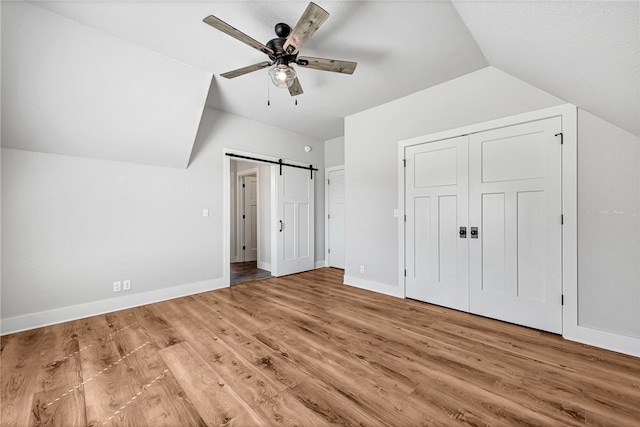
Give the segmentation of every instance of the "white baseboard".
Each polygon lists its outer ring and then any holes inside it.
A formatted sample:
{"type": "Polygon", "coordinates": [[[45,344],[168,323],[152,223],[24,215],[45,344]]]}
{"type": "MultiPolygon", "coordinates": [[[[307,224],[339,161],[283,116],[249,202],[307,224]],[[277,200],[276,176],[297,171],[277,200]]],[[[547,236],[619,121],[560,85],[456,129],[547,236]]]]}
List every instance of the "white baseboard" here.
{"type": "Polygon", "coordinates": [[[319,260],[315,261],[315,268],[322,268],[327,266],[325,260],[319,260]]]}
{"type": "Polygon", "coordinates": [[[404,298],[404,291],[401,287],[385,284],[364,279],[345,275],[344,278],[344,284],[367,290],[384,294],[400,298],[404,298]]]}
{"type": "Polygon", "coordinates": [[[630,355],[640,357],[640,338],[627,336],[605,331],[577,325],[569,330],[563,331],[563,337],[568,340],[574,341],[630,355]]]}
{"type": "Polygon", "coordinates": [[[224,278],[220,278],[175,286],[142,293],[136,293],[108,299],[70,306],[3,319],[0,322],[0,336],[50,325],[79,319],[148,304],[227,287],[224,278]]]}
{"type": "Polygon", "coordinates": [[[257,263],[257,267],[260,269],[268,271],[271,271],[271,267],[270,262],[262,261],[258,261],[257,263]]]}

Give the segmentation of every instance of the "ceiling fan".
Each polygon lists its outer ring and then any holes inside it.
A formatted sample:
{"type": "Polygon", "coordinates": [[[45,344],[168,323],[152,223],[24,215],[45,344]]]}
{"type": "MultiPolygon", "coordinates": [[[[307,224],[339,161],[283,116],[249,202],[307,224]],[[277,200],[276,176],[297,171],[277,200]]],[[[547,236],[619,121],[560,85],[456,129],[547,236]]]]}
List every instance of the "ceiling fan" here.
{"type": "Polygon", "coordinates": [[[275,32],[277,37],[264,44],[250,37],[216,17],[211,15],[203,19],[204,22],[238,40],[266,54],[269,60],[224,73],[220,76],[230,79],[255,71],[270,67],[269,74],[273,82],[277,87],[288,88],[291,96],[301,95],[303,91],[294,69],[290,64],[294,63],[301,67],[347,74],[353,74],[357,64],[356,62],[345,61],[303,56],[298,56],[299,51],[304,44],[329,17],[329,13],[311,1],[293,29],[285,23],[279,23],[275,25],[275,32]]]}

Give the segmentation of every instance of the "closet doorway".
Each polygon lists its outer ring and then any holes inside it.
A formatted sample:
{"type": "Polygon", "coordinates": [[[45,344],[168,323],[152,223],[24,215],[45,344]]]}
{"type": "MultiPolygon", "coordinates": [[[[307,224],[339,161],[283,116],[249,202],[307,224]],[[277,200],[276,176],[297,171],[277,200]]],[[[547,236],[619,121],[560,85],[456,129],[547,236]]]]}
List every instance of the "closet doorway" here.
{"type": "Polygon", "coordinates": [[[438,134],[401,142],[402,177],[402,264],[406,297],[415,299],[554,333],[563,333],[563,263],[562,149],[564,128],[561,114],[541,113],[539,118],[532,114],[518,123],[492,122],[478,125],[471,130],[452,130],[453,135],[438,134]]]}
{"type": "Polygon", "coordinates": [[[269,223],[270,204],[268,195],[270,186],[268,168],[257,163],[232,160],[230,166],[230,187],[231,249],[230,284],[236,284],[263,278],[271,277],[270,262],[269,239],[264,235],[270,233],[270,229],[264,226],[269,223]]]}

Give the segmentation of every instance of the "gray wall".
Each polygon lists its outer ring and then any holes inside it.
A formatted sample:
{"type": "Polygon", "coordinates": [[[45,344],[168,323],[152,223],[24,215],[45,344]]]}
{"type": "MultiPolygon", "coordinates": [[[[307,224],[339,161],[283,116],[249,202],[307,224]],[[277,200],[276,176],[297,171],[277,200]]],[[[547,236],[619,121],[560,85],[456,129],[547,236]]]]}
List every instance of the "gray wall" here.
{"type": "Polygon", "coordinates": [[[398,141],[542,108],[562,104],[562,101],[493,67],[489,67],[363,112],[347,117],[345,121],[345,170],[346,204],[345,232],[346,282],[395,294],[399,290],[398,277],[398,219],[393,217],[393,210],[398,207],[398,141]],[[359,274],[359,265],[365,265],[365,274],[359,274]]]}
{"type": "Polygon", "coordinates": [[[578,110],[578,268],[578,325],[640,338],[640,138],[582,110],[578,110]]]}
{"type": "MultiPolygon", "coordinates": [[[[113,294],[112,281],[132,279],[132,289],[127,295],[160,290],[191,283],[214,282],[223,277],[223,206],[223,146],[318,165],[320,169],[316,183],[316,215],[322,219],[324,207],[324,158],[322,141],[207,108],[204,113],[190,167],[183,169],[107,161],[7,149],[2,149],[2,320],[42,312],[37,318],[46,323],[47,311],[64,309],[78,305],[92,303],[92,307],[118,307],[117,301],[126,293],[113,294]],[[305,144],[314,147],[310,154],[303,151],[305,144]],[[202,208],[209,208],[209,217],[202,217],[202,208]]],[[[324,226],[322,221],[316,221],[316,260],[322,260],[324,252],[324,226]]]]}
{"type": "Polygon", "coordinates": [[[325,168],[336,166],[340,166],[344,165],[344,135],[330,140],[325,141],[325,168]]]}

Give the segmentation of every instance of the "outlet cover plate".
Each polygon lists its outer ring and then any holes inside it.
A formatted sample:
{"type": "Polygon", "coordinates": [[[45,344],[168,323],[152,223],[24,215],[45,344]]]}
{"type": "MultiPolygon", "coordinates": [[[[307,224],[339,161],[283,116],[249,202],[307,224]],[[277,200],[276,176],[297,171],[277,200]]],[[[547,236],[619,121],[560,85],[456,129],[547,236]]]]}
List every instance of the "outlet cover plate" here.
{"type": "Polygon", "coordinates": [[[124,280],[122,284],[122,289],[125,291],[127,291],[131,289],[131,280],[124,280]]]}
{"type": "Polygon", "coordinates": [[[120,292],[122,290],[121,285],[121,281],[116,281],[114,282],[113,283],[113,292],[120,292]]]}

